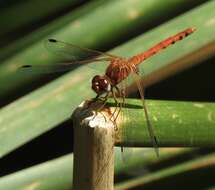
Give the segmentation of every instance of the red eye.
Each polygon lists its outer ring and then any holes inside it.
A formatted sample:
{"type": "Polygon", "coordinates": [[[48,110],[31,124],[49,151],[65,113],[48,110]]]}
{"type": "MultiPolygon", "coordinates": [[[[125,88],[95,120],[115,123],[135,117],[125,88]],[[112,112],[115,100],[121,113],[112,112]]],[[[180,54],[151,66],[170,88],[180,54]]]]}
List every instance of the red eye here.
{"type": "Polygon", "coordinates": [[[93,83],[98,82],[100,80],[101,76],[97,75],[93,77],[92,82],[93,83]]]}
{"type": "Polygon", "coordinates": [[[97,94],[101,94],[101,93],[109,91],[110,88],[109,87],[110,85],[105,77],[103,76],[96,75],[92,80],[92,88],[97,94]]]}
{"type": "Polygon", "coordinates": [[[104,90],[105,89],[107,88],[108,83],[106,79],[100,79],[99,84],[100,88],[104,90]]]}

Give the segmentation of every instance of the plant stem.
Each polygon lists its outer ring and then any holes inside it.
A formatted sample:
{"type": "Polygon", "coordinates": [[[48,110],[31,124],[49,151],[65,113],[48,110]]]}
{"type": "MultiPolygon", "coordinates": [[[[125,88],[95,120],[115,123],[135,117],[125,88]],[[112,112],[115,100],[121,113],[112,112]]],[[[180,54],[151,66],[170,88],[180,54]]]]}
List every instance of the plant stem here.
{"type": "MultiPolygon", "coordinates": [[[[32,184],[39,184],[40,190],[55,189],[71,189],[72,186],[73,176],[71,171],[73,170],[73,154],[68,154],[68,155],[57,158],[22,170],[8,175],[0,178],[0,189],[14,190],[14,189],[18,190],[22,190],[29,186],[32,184]]],[[[133,160],[129,160],[126,164],[122,160],[122,154],[120,148],[115,148],[115,176],[119,175],[124,172],[128,172],[135,168],[144,167],[151,164],[155,163],[159,163],[160,161],[165,160],[169,158],[179,156],[186,152],[190,152],[193,150],[170,148],[161,150],[159,159],[156,158],[153,151],[149,154],[137,154],[136,149],[134,152],[133,160]]]]}
{"type": "MultiPolygon", "coordinates": [[[[207,171],[207,169],[213,168],[215,164],[214,153],[211,153],[211,154],[204,156],[201,157],[178,165],[161,170],[158,172],[152,173],[148,175],[136,178],[123,183],[118,184],[115,188],[115,190],[133,189],[137,189],[141,188],[142,189],[146,188],[153,189],[157,189],[156,185],[158,185],[160,181],[161,182],[167,180],[169,184],[174,183],[176,183],[176,175],[177,176],[184,176],[181,178],[179,177],[179,180],[181,180],[181,184],[180,182],[177,183],[178,185],[179,183],[181,188],[177,187],[180,189],[184,189],[185,186],[189,189],[188,187],[190,184],[189,178],[191,181],[192,177],[195,179],[195,180],[199,178],[199,180],[201,175],[197,172],[203,170],[207,171]],[[191,175],[198,176],[195,178],[191,175]],[[186,175],[190,177],[185,177],[186,175]]],[[[197,186],[199,185],[198,183],[197,186]]]]}
{"type": "MultiPolygon", "coordinates": [[[[184,102],[180,101],[168,101],[146,100],[146,102],[150,116],[150,119],[154,129],[158,142],[159,147],[210,147],[215,145],[214,137],[215,135],[215,118],[214,120],[215,112],[215,103],[184,102]]],[[[122,109],[124,117],[125,117],[124,121],[119,121],[120,132],[118,140],[118,145],[129,146],[151,146],[151,141],[148,134],[145,117],[141,105],[141,101],[137,99],[127,99],[127,103],[126,107],[122,109]],[[127,113],[129,113],[129,117],[127,117],[127,113]]]]}

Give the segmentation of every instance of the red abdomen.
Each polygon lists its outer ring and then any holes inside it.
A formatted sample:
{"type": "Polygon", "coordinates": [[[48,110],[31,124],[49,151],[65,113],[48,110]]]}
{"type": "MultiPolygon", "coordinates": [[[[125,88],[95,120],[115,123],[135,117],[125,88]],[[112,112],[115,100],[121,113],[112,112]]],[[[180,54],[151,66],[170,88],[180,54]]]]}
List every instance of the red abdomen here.
{"type": "Polygon", "coordinates": [[[151,48],[144,52],[134,56],[130,59],[130,63],[131,62],[135,65],[141,64],[140,63],[153,55],[157,53],[161,50],[173,44],[178,41],[183,39],[191,34],[195,31],[195,28],[189,28],[185,30],[176,34],[176,35],[170,37],[157,44],[151,48]]]}

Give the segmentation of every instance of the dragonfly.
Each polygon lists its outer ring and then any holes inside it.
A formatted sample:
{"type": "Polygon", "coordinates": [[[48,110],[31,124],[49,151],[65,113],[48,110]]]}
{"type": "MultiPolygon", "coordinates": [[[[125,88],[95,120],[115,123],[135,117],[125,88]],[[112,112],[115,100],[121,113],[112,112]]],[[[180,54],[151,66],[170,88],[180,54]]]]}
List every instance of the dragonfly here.
{"type": "MultiPolygon", "coordinates": [[[[133,56],[129,58],[117,56],[115,55],[91,49],[81,47],[68,43],[54,39],[48,39],[48,50],[63,54],[69,57],[70,61],[69,63],[50,65],[37,66],[35,65],[24,65],[20,68],[31,70],[37,70],[40,72],[55,72],[64,71],[72,69],[74,64],[83,64],[95,62],[108,62],[104,75],[97,75],[92,78],[91,85],[92,90],[96,93],[95,100],[101,100],[105,105],[105,103],[111,95],[118,106],[122,105],[125,100],[125,93],[118,87],[120,83],[128,78],[129,75],[133,75],[138,88],[142,103],[142,107],[144,111],[149,136],[152,144],[155,150],[156,155],[159,156],[158,146],[158,142],[151,122],[149,116],[146,105],[144,95],[144,89],[139,71],[138,66],[147,59],[152,56],[176,42],[181,40],[193,33],[197,29],[193,28],[188,28],[160,42],[149,49],[143,52],[133,56]],[[123,103],[119,104],[116,96],[121,96],[123,103]]],[[[116,117],[119,115],[120,109],[119,110],[116,117]]]]}

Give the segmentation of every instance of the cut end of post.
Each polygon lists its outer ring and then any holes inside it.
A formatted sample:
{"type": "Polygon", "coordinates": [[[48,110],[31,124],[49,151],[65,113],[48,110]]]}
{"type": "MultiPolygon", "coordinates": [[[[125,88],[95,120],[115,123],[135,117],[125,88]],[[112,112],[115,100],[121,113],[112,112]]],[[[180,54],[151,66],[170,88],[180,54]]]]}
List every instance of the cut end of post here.
{"type": "Polygon", "coordinates": [[[103,128],[115,128],[115,123],[110,119],[111,117],[111,112],[109,108],[104,108],[104,105],[100,102],[85,101],[81,103],[76,110],[73,115],[75,114],[76,116],[78,113],[78,116],[80,119],[81,124],[83,124],[87,125],[92,128],[98,127],[103,128]]]}
{"type": "Polygon", "coordinates": [[[114,128],[114,123],[108,119],[108,117],[104,114],[106,113],[95,113],[94,111],[93,115],[88,117],[83,120],[83,122],[88,123],[89,127],[93,127],[91,128],[98,127],[105,127],[103,128],[109,127],[107,128],[111,127],[114,128]]]}
{"type": "Polygon", "coordinates": [[[73,189],[77,189],[98,190],[102,189],[107,190],[113,190],[114,178],[114,148],[115,138],[114,123],[109,120],[110,116],[108,111],[101,102],[86,101],[81,103],[78,107],[74,112],[72,117],[73,119],[74,135],[74,169],[73,174],[74,178],[73,183],[73,189]]]}

